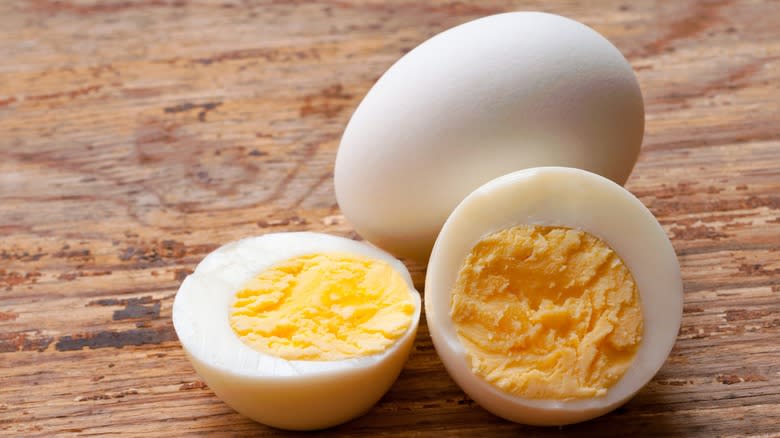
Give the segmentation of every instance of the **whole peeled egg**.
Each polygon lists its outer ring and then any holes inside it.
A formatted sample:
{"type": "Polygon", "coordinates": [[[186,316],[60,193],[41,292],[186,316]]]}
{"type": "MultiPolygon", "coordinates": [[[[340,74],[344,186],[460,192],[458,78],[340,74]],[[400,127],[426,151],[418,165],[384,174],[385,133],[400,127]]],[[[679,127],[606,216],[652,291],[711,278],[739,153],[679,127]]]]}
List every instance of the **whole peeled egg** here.
{"type": "Polygon", "coordinates": [[[485,182],[509,172],[536,166],[564,166],[586,169],[623,184],[629,176],[639,154],[644,128],[643,98],[632,68],[615,46],[591,28],[570,19],[548,13],[516,12],[485,17],[454,27],[427,40],[398,60],[373,86],[357,108],[343,134],[335,164],[335,192],[343,214],[364,238],[397,256],[426,261],[437,234],[450,212],[465,196],[485,182]]]}
{"type": "Polygon", "coordinates": [[[522,170],[496,178],[476,189],[456,207],[443,226],[431,254],[425,282],[425,312],[429,331],[439,356],[455,382],[481,406],[499,416],[517,422],[536,425],[562,425],[588,420],[618,407],[639,391],[658,372],[674,345],[682,317],[683,291],[679,265],[673,248],[663,229],[645,206],[623,187],[605,178],[577,168],[543,167],[522,170]]]}
{"type": "Polygon", "coordinates": [[[236,411],[256,421],[279,428],[297,430],[321,429],[343,423],[368,411],[387,391],[399,375],[413,344],[421,310],[421,300],[404,265],[387,253],[364,243],[340,237],[310,232],[270,233],[225,244],[209,254],[183,282],[175,298],[172,313],[173,324],[183,348],[196,371],[215,394],[236,411]]]}

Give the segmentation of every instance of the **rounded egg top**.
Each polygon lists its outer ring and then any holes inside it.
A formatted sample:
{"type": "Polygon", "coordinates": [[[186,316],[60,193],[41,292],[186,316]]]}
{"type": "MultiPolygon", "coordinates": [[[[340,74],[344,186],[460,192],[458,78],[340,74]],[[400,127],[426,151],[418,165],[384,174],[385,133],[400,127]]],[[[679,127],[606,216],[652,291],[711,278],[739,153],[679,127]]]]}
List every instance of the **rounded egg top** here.
{"type": "Polygon", "coordinates": [[[485,17],[454,27],[429,39],[397,61],[373,86],[352,116],[340,143],[334,173],[336,197],[344,214],[363,237],[397,256],[426,261],[440,228],[451,211],[468,193],[487,181],[513,171],[536,166],[568,166],[589,170],[621,184],[627,180],[639,153],[644,127],[644,112],[641,92],[631,66],[611,43],[588,26],[554,14],[531,12],[513,12],[485,17]]]}

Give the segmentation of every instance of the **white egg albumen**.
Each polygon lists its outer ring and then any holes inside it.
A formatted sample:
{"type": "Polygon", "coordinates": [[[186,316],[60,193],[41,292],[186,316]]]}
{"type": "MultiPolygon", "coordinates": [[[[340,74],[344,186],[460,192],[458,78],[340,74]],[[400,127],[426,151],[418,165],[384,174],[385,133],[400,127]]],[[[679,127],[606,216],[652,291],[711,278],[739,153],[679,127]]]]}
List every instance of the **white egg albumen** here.
{"type": "Polygon", "coordinates": [[[335,164],[335,192],[342,212],[363,237],[395,255],[424,262],[444,221],[457,204],[471,191],[495,177],[524,168],[539,166],[566,166],[586,169],[624,184],[637,160],[644,131],[644,112],[642,95],[631,66],[611,43],[586,25],[557,15],[534,12],[514,12],[484,17],[453,28],[430,38],[401,58],[376,82],[355,111],[342,137],[335,164]]]}
{"type": "Polygon", "coordinates": [[[309,232],[272,233],[227,244],[210,253],[183,282],[175,298],[172,314],[175,330],[184,349],[197,372],[220,399],[240,413],[259,422],[282,429],[305,430],[325,428],[345,422],[366,412],[385,394],[400,373],[414,341],[421,310],[420,295],[414,288],[409,272],[402,263],[388,254],[367,244],[339,237],[309,232]],[[238,290],[251,278],[274,264],[296,256],[323,252],[336,252],[360,255],[387,262],[406,280],[416,308],[408,330],[386,352],[364,357],[334,361],[294,361],[272,356],[253,349],[240,340],[229,324],[230,307],[238,290]]]}
{"type": "Polygon", "coordinates": [[[588,420],[614,409],[627,401],[657,373],[672,349],[681,323],[683,299],[681,274],[674,250],[666,234],[652,214],[636,197],[619,185],[603,177],[578,169],[555,167],[544,167],[523,170],[497,178],[480,187],[463,200],[448,218],[434,246],[428,266],[425,287],[425,308],[427,324],[436,349],[450,375],[465,392],[484,408],[501,417],[517,422],[535,425],[562,425],[588,420]],[[527,399],[504,392],[472,373],[450,316],[451,292],[461,266],[475,244],[486,235],[519,224],[563,226],[584,230],[606,241],[620,257],[632,273],[637,284],[644,319],[643,338],[633,363],[622,378],[603,397],[568,401],[527,399]]]}

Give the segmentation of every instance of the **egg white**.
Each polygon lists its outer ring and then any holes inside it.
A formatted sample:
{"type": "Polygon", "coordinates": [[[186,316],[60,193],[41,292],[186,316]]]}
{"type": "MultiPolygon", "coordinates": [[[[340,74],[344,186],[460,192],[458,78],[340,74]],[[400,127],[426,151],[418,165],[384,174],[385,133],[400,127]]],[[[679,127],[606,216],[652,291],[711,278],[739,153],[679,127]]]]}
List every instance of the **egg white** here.
{"type": "Polygon", "coordinates": [[[197,372],[220,399],[242,414],[262,423],[281,428],[301,430],[324,428],[347,421],[368,410],[388,390],[399,374],[413,343],[422,306],[419,294],[414,288],[410,274],[403,263],[381,250],[364,243],[344,238],[311,232],[289,232],[248,238],[227,244],[210,253],[183,282],[174,301],[172,315],[175,330],[184,349],[197,372]],[[310,361],[288,360],[257,351],[241,341],[229,324],[230,307],[238,290],[249,280],[266,269],[284,260],[301,255],[326,252],[347,253],[384,261],[392,266],[406,281],[416,309],[409,328],[391,347],[379,354],[336,361],[310,361]]]}
{"type": "Polygon", "coordinates": [[[609,41],[586,25],[554,14],[535,12],[510,12],[483,17],[451,28],[425,41],[397,61],[369,91],[351,117],[339,145],[334,168],[335,196],[344,215],[361,235],[392,254],[422,262],[427,260],[437,235],[449,214],[468,193],[491,179],[521,169],[539,166],[566,166],[587,169],[622,184],[628,178],[639,155],[644,129],[644,107],[641,89],[629,63],[609,41]]]}
{"type": "Polygon", "coordinates": [[[563,425],[587,420],[603,414],[625,403],[653,377],[667,358],[674,344],[681,322],[683,298],[681,274],[674,250],[664,231],[648,209],[626,189],[608,179],[580,169],[557,167],[538,167],[508,174],[484,184],[464,199],[448,218],[436,241],[429,261],[425,287],[425,308],[428,327],[436,349],[449,373],[465,392],[483,407],[501,417],[521,423],[539,425],[563,425]],[[504,392],[472,373],[467,362],[466,354],[450,317],[451,292],[461,265],[475,244],[486,235],[519,224],[565,226],[589,232],[607,242],[622,259],[633,275],[637,284],[644,321],[642,340],[633,363],[622,378],[602,397],[564,401],[527,399],[504,392]]]}

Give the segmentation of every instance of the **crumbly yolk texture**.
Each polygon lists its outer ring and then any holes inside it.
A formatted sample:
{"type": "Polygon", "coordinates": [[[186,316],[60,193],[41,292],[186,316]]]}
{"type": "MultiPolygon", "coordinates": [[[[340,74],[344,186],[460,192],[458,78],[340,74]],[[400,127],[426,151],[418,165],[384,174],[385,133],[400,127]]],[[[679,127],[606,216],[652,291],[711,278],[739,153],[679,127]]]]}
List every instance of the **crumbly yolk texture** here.
{"type": "Polygon", "coordinates": [[[472,372],[507,393],[533,399],[578,399],[603,396],[623,375],[632,363],[641,340],[643,319],[635,280],[618,255],[603,241],[583,231],[561,227],[520,225],[489,235],[476,244],[459,272],[451,302],[451,316],[458,335],[466,350],[472,372]]]}
{"type": "Polygon", "coordinates": [[[401,275],[386,262],[345,254],[318,253],[289,259],[264,271],[246,283],[236,295],[229,318],[231,327],[244,343],[259,351],[290,360],[340,360],[383,352],[406,332],[411,323],[415,307],[408,285],[401,275]]]}

